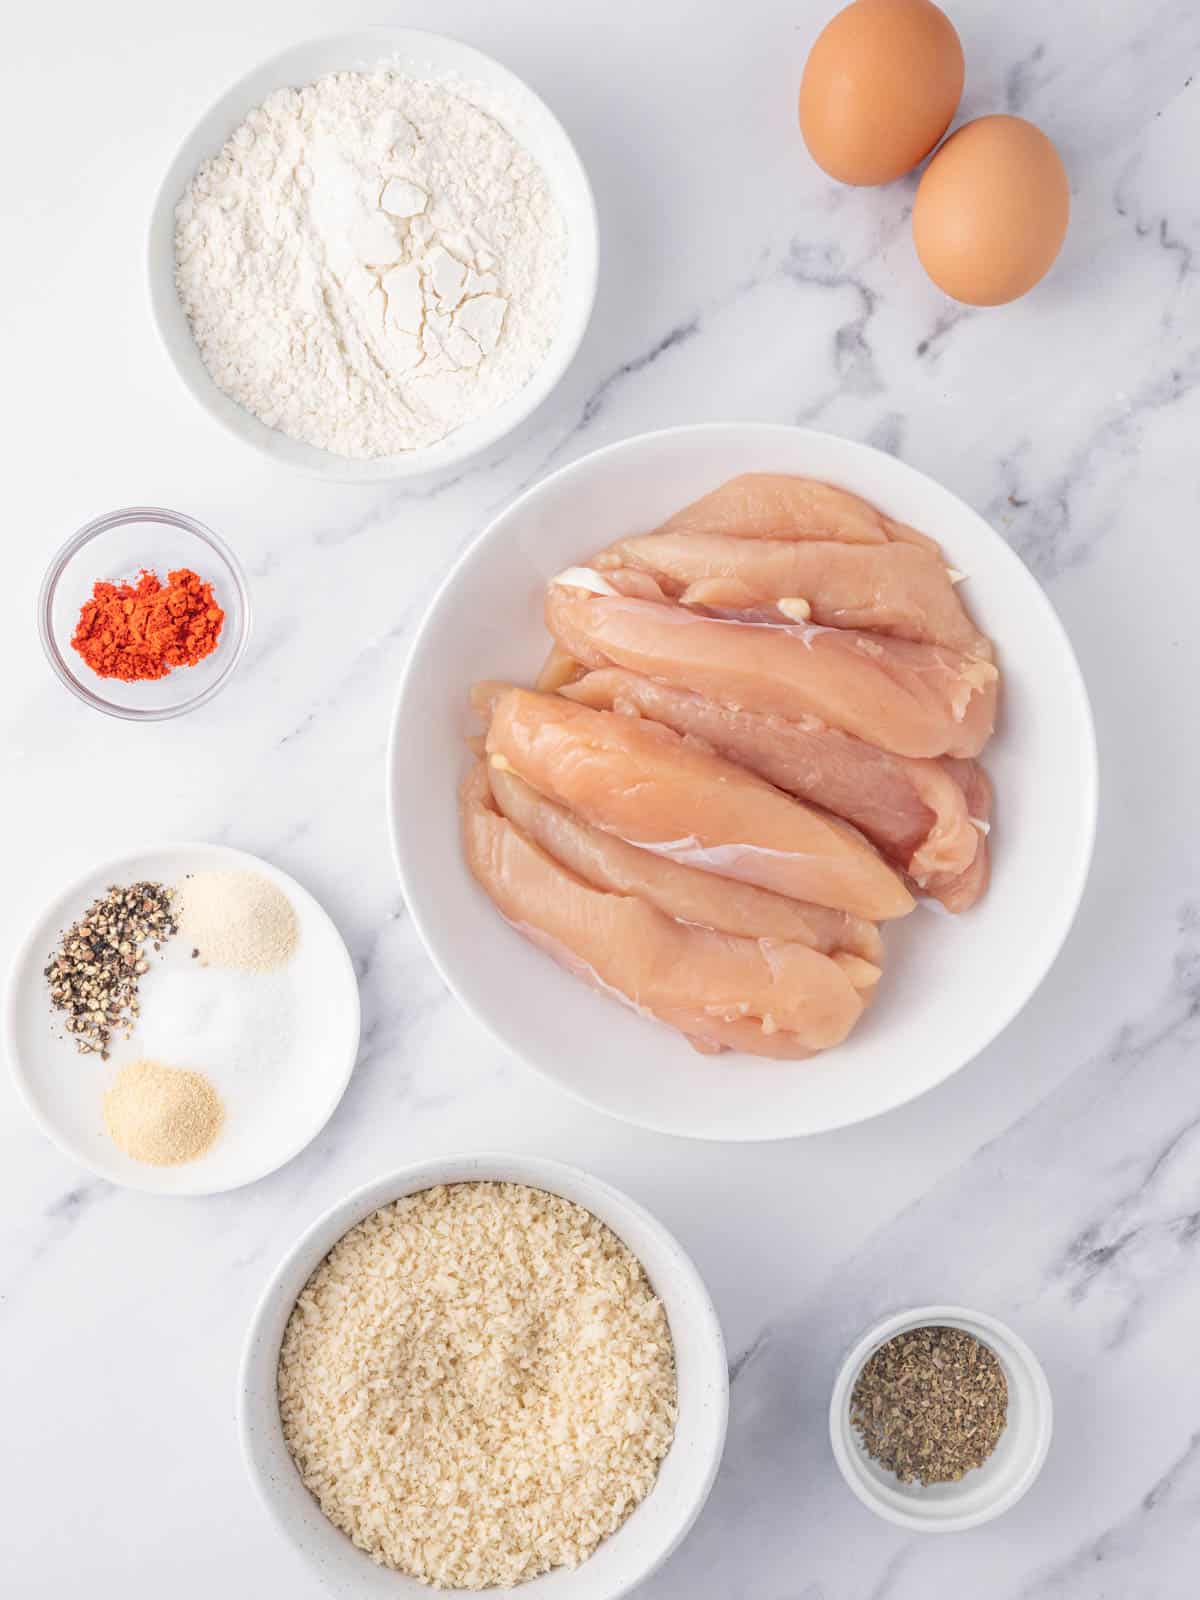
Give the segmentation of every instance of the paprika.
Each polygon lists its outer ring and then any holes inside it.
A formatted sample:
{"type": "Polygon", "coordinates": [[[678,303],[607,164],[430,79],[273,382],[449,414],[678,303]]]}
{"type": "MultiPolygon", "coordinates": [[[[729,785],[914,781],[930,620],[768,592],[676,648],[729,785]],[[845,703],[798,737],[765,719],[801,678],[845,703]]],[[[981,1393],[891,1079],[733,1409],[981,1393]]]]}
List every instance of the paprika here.
{"type": "Polygon", "coordinates": [[[83,604],[71,644],[97,675],[129,682],[160,679],[179,666],[195,664],[217,648],[225,613],[214,600],[211,583],[203,580],[189,568],[171,570],[165,587],[154,573],[143,570],[135,584],[96,581],[91,598],[83,604]]]}

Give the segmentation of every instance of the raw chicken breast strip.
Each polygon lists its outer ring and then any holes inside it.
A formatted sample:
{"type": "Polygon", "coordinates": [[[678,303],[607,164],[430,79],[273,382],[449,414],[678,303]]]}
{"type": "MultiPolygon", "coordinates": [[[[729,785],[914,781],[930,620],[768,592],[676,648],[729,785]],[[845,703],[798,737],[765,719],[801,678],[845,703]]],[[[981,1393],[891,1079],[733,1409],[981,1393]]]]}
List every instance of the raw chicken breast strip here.
{"type": "MultiPolygon", "coordinates": [[[[929,880],[928,891],[952,912],[959,913],[969,909],[979,901],[988,888],[991,868],[989,838],[981,831],[980,846],[972,863],[958,874],[936,875],[929,880]]],[[[975,762],[947,760],[942,764],[947,772],[962,789],[971,818],[986,829],[990,823],[993,804],[992,784],[986,772],[975,762]]]]}
{"type": "Polygon", "coordinates": [[[820,626],[755,624],[702,617],[679,606],[589,592],[554,581],[547,589],[544,615],[555,641],[566,654],[592,668],[615,666],[700,694],[723,705],[796,721],[808,714],[896,754],[913,757],[974,756],[982,749],[994,727],[998,674],[994,664],[940,647],[820,626]]]}
{"type": "MultiPolygon", "coordinates": [[[[582,568],[571,568],[563,577],[581,581],[595,592],[610,594],[618,593],[637,598],[650,599],[665,602],[669,599],[652,575],[631,568],[613,571],[603,576],[582,568]]],[[[587,669],[553,643],[534,682],[535,690],[552,692],[583,675],[587,669]]]]}
{"type": "Polygon", "coordinates": [[[941,557],[909,543],[871,545],[820,541],[749,540],[722,535],[661,533],[619,541],[597,556],[592,565],[603,574],[614,569],[631,569],[655,576],[667,594],[686,605],[753,614],[763,620],[814,622],[833,627],[861,629],[919,642],[942,645],[966,655],[992,660],[992,644],[970,621],[941,557]]]}
{"type": "Polygon", "coordinates": [[[897,757],[809,717],[798,722],[725,708],[700,696],[616,668],[593,671],[561,691],[578,704],[650,718],[684,736],[699,739],[728,760],[735,761],[776,786],[851,822],[924,889],[954,910],[968,909],[986,885],[986,871],[971,870],[979,858],[987,859],[987,841],[971,819],[988,820],[991,787],[973,762],[935,761],[897,757]]]}
{"type": "Polygon", "coordinates": [[[571,970],[682,1031],[703,1049],[721,1049],[735,1028],[738,1047],[759,1054],[801,1056],[843,1041],[861,1014],[864,1001],[839,963],[805,945],[735,937],[681,924],[636,897],[598,890],[570,873],[495,809],[484,769],[476,765],[462,792],[464,844],[471,872],[510,923],[571,970]]]}
{"type": "Polygon", "coordinates": [[[534,688],[539,691],[551,693],[575,681],[583,675],[585,669],[555,643],[550,649],[534,682],[534,688]]]}
{"type": "Polygon", "coordinates": [[[675,920],[743,937],[776,939],[803,944],[827,954],[843,951],[858,957],[878,974],[884,947],[876,925],[846,913],[803,903],[753,885],[719,877],[648,852],[588,824],[533,789],[512,771],[491,767],[488,778],[498,810],[557,861],[595,887],[623,894],[635,894],[675,920]]]}
{"type": "Polygon", "coordinates": [[[585,707],[564,698],[512,688],[496,697],[485,744],[490,763],[501,770],[513,770],[536,790],[594,826],[678,862],[873,921],[907,915],[914,901],[901,880],[861,835],[834,818],[804,805],[733,763],[655,723],[585,707]]]}
{"type": "Polygon", "coordinates": [[[743,538],[760,538],[834,540],[849,543],[878,544],[894,541],[913,544],[940,554],[936,541],[914,529],[884,516],[879,510],[852,493],[823,482],[799,476],[751,472],[735,477],[673,515],[660,527],[659,532],[719,534],[743,538]]]}

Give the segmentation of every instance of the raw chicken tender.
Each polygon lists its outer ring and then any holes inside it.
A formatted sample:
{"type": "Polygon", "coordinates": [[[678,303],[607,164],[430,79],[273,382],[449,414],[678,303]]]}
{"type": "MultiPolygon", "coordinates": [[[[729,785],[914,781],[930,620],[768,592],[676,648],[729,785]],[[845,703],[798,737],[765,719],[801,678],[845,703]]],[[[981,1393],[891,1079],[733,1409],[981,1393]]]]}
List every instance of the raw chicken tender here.
{"type": "Polygon", "coordinates": [[[983,896],[989,885],[991,868],[989,843],[987,835],[993,807],[993,791],[991,782],[985,771],[976,762],[947,760],[941,764],[962,790],[970,816],[980,835],[980,846],[971,864],[956,874],[935,874],[928,879],[927,890],[949,910],[956,913],[970,909],[983,896]]]}
{"type": "Polygon", "coordinates": [[[976,904],[989,886],[992,784],[976,760],[994,730],[1000,679],[991,642],[971,620],[938,543],[842,488],[800,476],[754,472],[731,479],[644,534],[617,539],[584,567],[570,567],[548,583],[544,605],[552,646],[532,692],[505,682],[476,682],[470,697],[488,732],[467,742],[479,759],[461,792],[463,835],[470,870],[510,924],[574,975],[683,1034],[697,1051],[799,1059],[844,1040],[871,999],[883,973],[883,940],[877,923],[909,914],[918,890],[957,914],[976,904]]]}
{"type": "Polygon", "coordinates": [[[929,893],[957,911],[969,908],[986,884],[986,871],[971,870],[981,855],[986,863],[987,841],[972,819],[986,821],[990,811],[990,787],[973,762],[918,760],[895,756],[809,717],[796,722],[726,708],[699,696],[617,669],[594,670],[561,690],[576,703],[648,718],[685,736],[701,739],[717,753],[768,780],[771,784],[849,821],[929,893]]]}
{"type": "Polygon", "coordinates": [[[679,923],[637,897],[595,889],[562,866],[495,809],[484,768],[476,766],[462,795],[464,841],[471,872],[511,924],[572,971],[677,1028],[703,1049],[716,1051],[735,1039],[738,1048],[755,1054],[802,1056],[844,1040],[863,1010],[863,997],[843,965],[806,945],[731,936],[679,923]]]}
{"type": "Polygon", "coordinates": [[[678,688],[689,689],[723,705],[797,721],[808,714],[896,754],[914,757],[975,756],[986,742],[994,726],[998,673],[993,664],[943,647],[812,625],[776,625],[736,622],[700,616],[681,607],[619,596],[598,595],[555,581],[547,590],[544,615],[555,641],[566,654],[590,667],[618,666],[678,688]]]}
{"type": "Polygon", "coordinates": [[[655,723],[580,706],[565,698],[512,689],[496,698],[485,745],[492,766],[514,771],[535,789],[598,828],[680,863],[874,921],[907,915],[914,900],[900,879],[861,835],[841,822],[790,797],[739,766],[655,723]]]}
{"type": "Polygon", "coordinates": [[[654,576],[668,595],[684,604],[777,621],[811,621],[833,627],[861,629],[950,648],[964,654],[992,659],[991,642],[973,626],[940,555],[908,543],[861,544],[736,538],[727,535],[660,533],[620,541],[595,557],[594,567],[605,576],[610,569],[632,569],[654,576]]]}
{"type": "Polygon", "coordinates": [[[846,913],[794,900],[747,883],[723,878],[651,853],[592,826],[530,787],[511,770],[489,768],[490,787],[498,810],[557,861],[593,886],[624,894],[634,894],[678,921],[750,938],[767,938],[804,944],[827,954],[842,951],[857,956],[877,969],[882,960],[883,942],[875,925],[846,913]]]}
{"type": "Polygon", "coordinates": [[[539,691],[549,693],[554,692],[579,679],[586,670],[556,644],[552,645],[534,682],[534,688],[539,691]]]}
{"type": "Polygon", "coordinates": [[[678,512],[661,525],[659,532],[721,534],[743,538],[810,539],[872,544],[900,541],[938,552],[936,542],[918,531],[884,516],[879,510],[852,493],[823,482],[799,476],[751,472],[735,477],[678,512]]]}

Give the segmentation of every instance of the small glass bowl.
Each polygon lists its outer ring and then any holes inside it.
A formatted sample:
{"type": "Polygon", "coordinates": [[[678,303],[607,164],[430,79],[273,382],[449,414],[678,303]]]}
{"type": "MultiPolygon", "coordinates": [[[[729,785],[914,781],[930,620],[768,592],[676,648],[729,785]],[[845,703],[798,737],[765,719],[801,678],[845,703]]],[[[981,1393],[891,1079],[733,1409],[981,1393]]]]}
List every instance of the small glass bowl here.
{"type": "Polygon", "coordinates": [[[96,518],[69,539],[53,559],[43,581],[38,600],[39,632],[49,663],[65,686],[83,702],[112,716],[135,721],[161,721],[193,710],[213,698],[229,679],[245,651],[252,613],[246,579],[234,554],[214,532],[184,514],[158,507],[129,507],[96,518]],[[226,613],[216,649],[194,665],[177,667],[161,679],[129,683],[95,674],[71,645],[81,609],[97,581],[134,582],[141,570],[150,570],[165,582],[168,572],[185,566],[213,585],[214,600],[226,613]]]}

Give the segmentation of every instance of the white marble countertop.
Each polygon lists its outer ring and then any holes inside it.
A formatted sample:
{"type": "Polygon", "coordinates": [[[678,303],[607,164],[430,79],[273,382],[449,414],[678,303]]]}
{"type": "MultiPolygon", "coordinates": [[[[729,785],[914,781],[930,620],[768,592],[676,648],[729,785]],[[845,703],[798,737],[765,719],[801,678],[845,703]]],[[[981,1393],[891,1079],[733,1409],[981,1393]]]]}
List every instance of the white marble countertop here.
{"type": "Polygon", "coordinates": [[[520,438],[450,484],[367,490],[320,485],[268,467],[200,414],[155,346],[141,271],[148,203],[175,144],[216,94],[257,59],[303,36],[373,20],[370,0],[214,0],[199,10],[73,0],[10,21],[0,71],[9,247],[0,256],[7,450],[2,703],[5,952],[54,888],[99,859],[163,836],[224,841],[266,855],[310,886],[341,925],[357,962],[364,1004],[364,1049],[344,1104],[310,1150],[266,1182],[213,1200],[166,1200],[110,1188],[60,1156],[0,1081],[0,1592],[19,1600],[322,1593],[251,1497],[234,1434],[234,1377],[243,1330],[269,1267],[303,1226],[347,1190],[395,1164],[462,1147],[507,1147],[572,1160],[623,1186],[675,1229],[707,1277],[726,1328],[734,1379],[727,1459],[699,1527],[646,1595],[771,1600],[1194,1596],[1200,1551],[1200,1078],[1200,849],[1197,845],[1197,430],[1200,425],[1199,9],[1189,0],[955,1],[968,56],[966,112],[1027,112],[1059,142],[1073,177],[1074,227],[1054,278],[1024,304],[986,315],[951,308],[921,276],[906,227],[911,184],[873,193],[834,188],[806,160],[792,112],[804,50],[833,6],[825,0],[579,0],[573,5],[412,0],[402,20],[466,37],[528,78],[566,120],[596,183],[603,240],[602,286],[592,330],[568,379],[520,438]],[[381,766],[393,691],[418,615],[447,564],[498,507],[550,465],[654,425],[740,416],[813,423],[896,451],[989,515],[1045,583],[1075,642],[1098,715],[1103,785],[1098,855],[1077,929],[1039,996],[988,1052],[935,1093],[884,1119],[813,1141],[744,1148],[691,1144],[629,1129],[573,1104],[499,1052],[445,994],[405,917],[386,845],[381,766]],[[925,1300],[961,1301],[1009,1319],[1043,1357],[1056,1397],[1057,1438],[1037,1488],[1000,1523],[946,1540],[912,1537],[876,1521],[844,1488],[830,1457],[824,1410],[840,1350],[878,1313],[925,1300]],[[35,589],[53,547],[95,513],[139,500],[186,509],[228,536],[250,569],[258,626],[235,686],[193,718],[145,728],[105,720],[67,697],[42,662],[32,622],[35,589]]]}

